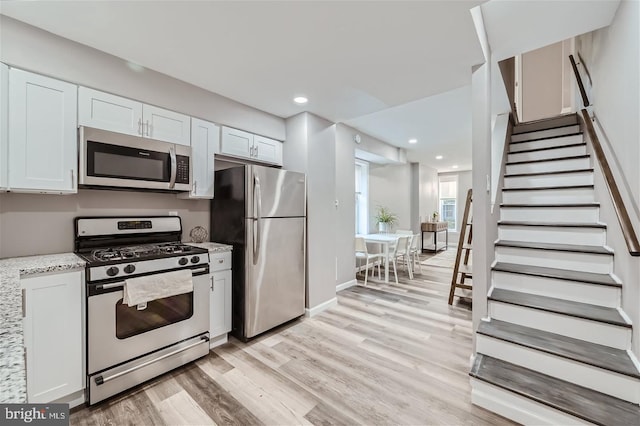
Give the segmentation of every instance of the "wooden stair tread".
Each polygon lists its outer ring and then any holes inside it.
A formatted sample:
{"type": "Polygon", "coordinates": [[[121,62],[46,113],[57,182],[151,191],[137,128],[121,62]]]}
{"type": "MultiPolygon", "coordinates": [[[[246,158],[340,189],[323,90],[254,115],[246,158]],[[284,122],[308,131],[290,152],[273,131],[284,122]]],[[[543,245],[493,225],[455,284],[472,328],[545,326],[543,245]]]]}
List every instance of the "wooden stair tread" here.
{"type": "Polygon", "coordinates": [[[617,309],[566,300],[502,289],[493,288],[488,300],[496,301],[529,308],[546,311],[599,322],[630,328],[632,324],[628,324],[620,314],[617,309]]]}
{"type": "Polygon", "coordinates": [[[506,203],[500,204],[500,208],[551,208],[555,207],[562,208],[592,208],[594,207],[599,208],[601,203],[595,202],[589,203],[578,203],[556,204],[504,204],[506,203]]]}
{"type": "Polygon", "coordinates": [[[534,172],[530,173],[508,174],[503,175],[505,178],[522,177],[534,176],[551,175],[565,174],[582,173],[593,173],[595,169],[591,168],[586,169],[566,170],[556,171],[534,172]]]}
{"type": "Polygon", "coordinates": [[[519,241],[499,240],[494,244],[497,246],[506,247],[523,248],[556,251],[599,254],[606,255],[613,255],[613,252],[602,246],[580,245],[551,243],[531,242],[519,241]]]}
{"type": "MultiPolygon", "coordinates": [[[[510,144],[515,144],[529,142],[533,142],[542,140],[553,139],[564,137],[574,136],[583,134],[581,131],[572,133],[556,135],[541,137],[532,139],[528,139],[523,141],[510,141],[510,144]]],[[[528,133],[543,132],[541,131],[551,130],[553,129],[544,129],[542,130],[538,130],[529,132],[525,132],[517,134],[511,136],[522,135],[528,133]]],[[[562,126],[565,127],[572,127],[576,124],[568,126],[562,126]]]]}
{"type": "Polygon", "coordinates": [[[506,192],[513,191],[528,191],[551,190],[558,190],[581,189],[594,189],[594,185],[571,185],[567,186],[558,186],[536,187],[527,187],[505,188],[501,189],[506,192]]]}
{"type": "Polygon", "coordinates": [[[477,333],[554,355],[583,363],[632,377],[640,379],[640,373],[626,351],[553,333],[506,322],[493,319],[489,321],[481,321],[477,333]]]}
{"type": "Polygon", "coordinates": [[[524,164],[531,163],[550,162],[555,161],[559,161],[577,159],[581,159],[590,158],[590,155],[586,154],[586,155],[569,156],[563,157],[559,157],[547,159],[529,160],[520,161],[514,162],[507,162],[506,164],[507,166],[512,165],[524,164]]]}
{"type": "Polygon", "coordinates": [[[623,425],[640,425],[640,407],[632,403],[528,369],[481,354],[477,354],[469,375],[475,378],[532,400],[589,422],[601,425],[609,425],[613,423],[623,425]]]}
{"type": "Polygon", "coordinates": [[[542,222],[520,221],[498,221],[498,225],[507,226],[532,226],[555,227],[585,228],[597,228],[606,229],[606,225],[598,223],[573,223],[551,222],[542,222]]]}
{"type": "Polygon", "coordinates": [[[615,287],[621,287],[620,283],[616,282],[610,274],[602,274],[580,271],[576,271],[536,266],[498,262],[493,266],[492,270],[497,271],[525,275],[559,279],[571,281],[610,286],[615,287]]]}
{"type": "Polygon", "coordinates": [[[508,154],[513,154],[528,153],[535,152],[552,150],[557,149],[569,148],[571,147],[586,146],[586,145],[585,141],[580,143],[575,143],[548,147],[536,148],[528,149],[519,151],[515,151],[513,152],[509,151],[508,154]]]}

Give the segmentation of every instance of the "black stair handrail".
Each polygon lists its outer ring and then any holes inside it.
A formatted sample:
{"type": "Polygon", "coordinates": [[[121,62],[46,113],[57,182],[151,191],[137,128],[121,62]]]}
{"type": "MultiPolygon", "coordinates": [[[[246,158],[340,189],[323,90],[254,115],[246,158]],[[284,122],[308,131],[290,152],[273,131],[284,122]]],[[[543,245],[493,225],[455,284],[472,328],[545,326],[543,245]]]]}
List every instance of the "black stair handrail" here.
{"type": "MultiPolygon", "coordinates": [[[[595,155],[601,167],[613,204],[629,253],[633,256],[640,256],[640,244],[619,189],[600,142],[589,114],[586,109],[582,109],[581,112],[588,136],[592,143],[595,155]]],[[[572,55],[568,55],[582,96],[584,106],[588,107],[590,104],[574,59],[572,55]]]]}

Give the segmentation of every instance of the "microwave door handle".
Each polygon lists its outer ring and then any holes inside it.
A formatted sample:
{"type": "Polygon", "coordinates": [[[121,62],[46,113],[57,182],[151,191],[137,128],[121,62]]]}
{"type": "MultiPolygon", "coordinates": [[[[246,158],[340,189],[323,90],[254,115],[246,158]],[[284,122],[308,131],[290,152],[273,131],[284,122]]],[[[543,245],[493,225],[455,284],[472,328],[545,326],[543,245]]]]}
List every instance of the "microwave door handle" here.
{"type": "Polygon", "coordinates": [[[173,189],[175,185],[177,169],[177,162],[175,148],[173,145],[169,150],[170,160],[171,161],[170,168],[170,174],[169,189],[173,189]]]}

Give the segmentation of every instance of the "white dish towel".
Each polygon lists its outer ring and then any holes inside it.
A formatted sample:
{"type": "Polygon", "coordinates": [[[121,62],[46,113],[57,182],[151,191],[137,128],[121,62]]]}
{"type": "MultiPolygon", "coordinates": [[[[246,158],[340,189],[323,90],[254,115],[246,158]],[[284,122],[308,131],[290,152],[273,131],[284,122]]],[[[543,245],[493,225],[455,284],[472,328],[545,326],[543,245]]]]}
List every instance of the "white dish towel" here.
{"type": "Polygon", "coordinates": [[[131,307],[136,305],[140,309],[144,309],[147,302],[158,299],[177,295],[192,292],[193,288],[192,274],[190,268],[181,270],[127,279],[125,281],[123,303],[131,307]]]}

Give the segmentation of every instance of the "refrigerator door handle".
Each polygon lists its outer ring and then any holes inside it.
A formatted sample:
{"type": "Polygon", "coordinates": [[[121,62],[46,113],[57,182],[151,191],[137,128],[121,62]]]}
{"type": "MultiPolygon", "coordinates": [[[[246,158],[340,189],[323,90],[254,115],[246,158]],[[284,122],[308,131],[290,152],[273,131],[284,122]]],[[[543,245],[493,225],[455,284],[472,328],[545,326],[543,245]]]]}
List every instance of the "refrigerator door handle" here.
{"type": "Polygon", "coordinates": [[[262,224],[261,209],[262,211],[261,201],[261,194],[260,179],[256,176],[254,176],[254,189],[253,193],[254,199],[254,204],[256,207],[256,230],[254,234],[253,264],[256,265],[260,254],[262,224]]]}

